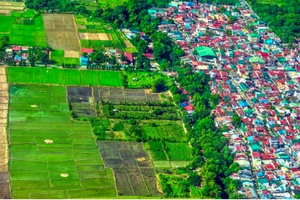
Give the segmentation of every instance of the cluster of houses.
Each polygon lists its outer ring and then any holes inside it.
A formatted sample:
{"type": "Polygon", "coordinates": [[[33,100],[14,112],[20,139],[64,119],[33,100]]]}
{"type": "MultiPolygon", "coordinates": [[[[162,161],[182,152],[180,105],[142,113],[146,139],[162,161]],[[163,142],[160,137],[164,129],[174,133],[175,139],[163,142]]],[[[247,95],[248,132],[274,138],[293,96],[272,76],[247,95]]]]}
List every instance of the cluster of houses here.
{"type": "Polygon", "coordinates": [[[15,63],[20,65],[21,63],[28,64],[29,64],[28,55],[29,57],[28,51],[29,47],[27,46],[21,46],[13,45],[10,48],[6,48],[6,53],[5,60],[13,60],[15,63]]]}
{"type": "MultiPolygon", "coordinates": [[[[123,66],[132,65],[134,62],[134,58],[132,53],[130,52],[123,52],[119,49],[108,49],[104,54],[110,57],[115,56],[117,62],[121,64],[121,66],[123,66]],[[122,55],[124,55],[124,60],[121,59],[122,55]]],[[[80,63],[81,67],[85,68],[86,67],[87,67],[89,62],[92,59],[87,56],[94,53],[94,50],[91,48],[82,48],[81,50],[80,63]]],[[[108,62],[107,65],[109,65],[108,62]]]]}
{"type": "MultiPolygon", "coordinates": [[[[299,198],[300,190],[300,100],[300,65],[299,46],[295,43],[293,49],[287,48],[281,41],[253,11],[243,2],[233,6],[224,5],[220,6],[201,3],[172,1],[167,8],[152,8],[147,11],[153,18],[159,17],[163,20],[157,29],[166,33],[176,41],[186,53],[182,58],[182,62],[191,65],[197,74],[200,70],[212,76],[210,84],[212,93],[220,94],[222,101],[213,112],[215,116],[215,122],[218,127],[227,127],[223,135],[229,139],[229,147],[235,154],[235,161],[243,168],[239,172],[231,175],[233,179],[241,181],[242,187],[239,192],[250,198],[299,198]],[[233,127],[232,118],[237,115],[240,117],[242,123],[241,127],[233,127]]],[[[182,104],[188,112],[192,112],[193,106],[188,102],[182,104]]]]}

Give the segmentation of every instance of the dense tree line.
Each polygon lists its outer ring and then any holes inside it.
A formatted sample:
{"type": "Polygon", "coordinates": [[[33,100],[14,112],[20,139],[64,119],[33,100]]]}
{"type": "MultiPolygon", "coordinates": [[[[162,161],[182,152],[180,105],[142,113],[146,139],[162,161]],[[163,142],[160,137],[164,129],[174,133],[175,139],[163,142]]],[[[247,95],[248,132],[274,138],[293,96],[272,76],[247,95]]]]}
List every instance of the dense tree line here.
{"type": "MultiPolygon", "coordinates": [[[[162,185],[162,188],[166,196],[170,197],[189,197],[190,188],[193,186],[199,186],[195,189],[193,189],[193,193],[198,192],[198,196],[202,198],[242,198],[241,194],[238,194],[237,189],[239,186],[239,182],[231,179],[229,176],[240,169],[239,165],[233,162],[234,157],[227,145],[227,139],[223,136],[222,131],[215,126],[214,120],[214,116],[211,115],[211,111],[220,101],[219,95],[211,94],[208,83],[210,79],[209,76],[203,73],[194,73],[190,67],[183,69],[178,69],[178,76],[177,80],[181,87],[185,88],[193,99],[193,103],[195,110],[192,116],[185,116],[184,119],[185,124],[188,131],[189,140],[192,147],[192,152],[194,159],[192,163],[184,169],[184,173],[188,173],[188,179],[176,177],[177,182],[174,182],[174,176],[167,174],[162,174],[160,177],[162,185]],[[178,190],[187,192],[183,192],[178,196],[178,190]],[[199,174],[195,173],[197,170],[201,169],[199,174]]],[[[172,90],[180,94],[180,91],[172,90]]]]}
{"type": "Polygon", "coordinates": [[[253,0],[247,0],[253,9],[268,25],[282,40],[285,43],[291,44],[295,41],[293,37],[300,38],[300,21],[298,20],[300,17],[300,11],[299,0],[295,0],[285,1],[287,0],[276,1],[276,3],[264,3],[263,1],[253,0]]]}

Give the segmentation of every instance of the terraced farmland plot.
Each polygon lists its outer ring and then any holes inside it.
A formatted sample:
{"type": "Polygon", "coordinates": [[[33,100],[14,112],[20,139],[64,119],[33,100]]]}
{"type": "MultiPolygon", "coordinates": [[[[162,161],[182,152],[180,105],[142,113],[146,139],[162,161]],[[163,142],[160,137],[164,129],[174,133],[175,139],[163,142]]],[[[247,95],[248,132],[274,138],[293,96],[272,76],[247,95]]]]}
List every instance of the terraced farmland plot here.
{"type": "Polygon", "coordinates": [[[44,86],[10,85],[10,92],[9,135],[10,163],[9,168],[11,173],[10,177],[11,183],[12,198],[83,198],[112,197],[116,196],[113,174],[111,169],[105,168],[96,145],[95,139],[88,122],[80,122],[71,120],[66,101],[66,87],[44,86]]]}
{"type": "Polygon", "coordinates": [[[119,196],[161,196],[161,193],[157,190],[156,183],[156,179],[155,172],[153,168],[152,164],[148,158],[146,153],[143,148],[142,143],[135,142],[111,141],[98,141],[98,147],[105,163],[106,167],[110,167],[113,168],[114,174],[116,179],[116,183],[117,191],[119,196]]]}

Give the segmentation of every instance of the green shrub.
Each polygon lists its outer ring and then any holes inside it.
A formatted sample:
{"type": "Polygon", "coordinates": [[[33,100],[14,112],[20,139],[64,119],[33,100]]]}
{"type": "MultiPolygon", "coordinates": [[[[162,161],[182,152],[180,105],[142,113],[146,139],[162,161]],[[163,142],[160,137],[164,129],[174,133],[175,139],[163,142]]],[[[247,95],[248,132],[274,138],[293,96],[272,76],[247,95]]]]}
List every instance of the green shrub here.
{"type": "Polygon", "coordinates": [[[114,131],[123,131],[124,130],[124,126],[123,123],[119,122],[115,124],[113,128],[114,131]]]}

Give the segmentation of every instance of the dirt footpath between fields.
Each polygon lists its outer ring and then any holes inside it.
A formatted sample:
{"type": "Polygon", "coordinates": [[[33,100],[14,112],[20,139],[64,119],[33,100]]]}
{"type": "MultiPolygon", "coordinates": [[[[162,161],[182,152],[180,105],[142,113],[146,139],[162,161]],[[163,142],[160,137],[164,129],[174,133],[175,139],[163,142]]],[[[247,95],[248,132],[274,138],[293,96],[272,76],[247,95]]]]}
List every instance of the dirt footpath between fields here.
{"type": "Polygon", "coordinates": [[[0,67],[0,199],[5,199],[10,198],[9,176],[8,168],[9,156],[8,148],[7,131],[7,125],[8,105],[8,100],[9,96],[8,91],[8,85],[6,77],[6,71],[5,67],[1,66],[0,67]]]}

